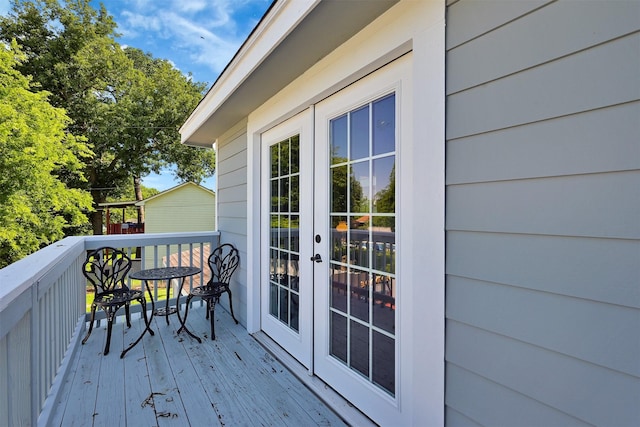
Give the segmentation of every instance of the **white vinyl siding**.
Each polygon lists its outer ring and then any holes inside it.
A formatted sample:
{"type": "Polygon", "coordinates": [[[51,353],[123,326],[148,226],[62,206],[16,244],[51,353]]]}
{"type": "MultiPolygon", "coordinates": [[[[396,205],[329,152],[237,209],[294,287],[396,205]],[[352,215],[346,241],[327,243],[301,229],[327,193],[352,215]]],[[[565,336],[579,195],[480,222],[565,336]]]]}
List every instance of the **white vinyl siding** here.
{"type": "Polygon", "coordinates": [[[640,20],[640,3],[633,1],[561,1],[483,2],[462,0],[447,2],[447,89],[446,227],[447,231],[446,294],[446,419],[448,425],[598,425],[625,426],[640,425],[640,159],[640,20]]]}
{"type": "MultiPolygon", "coordinates": [[[[247,325],[247,233],[247,149],[246,120],[231,129],[218,140],[217,147],[217,207],[218,229],[221,233],[221,243],[232,243],[240,252],[240,265],[232,278],[231,289],[233,296],[234,313],[241,324],[247,325]]],[[[221,298],[220,304],[228,308],[228,298],[221,298]]]]}

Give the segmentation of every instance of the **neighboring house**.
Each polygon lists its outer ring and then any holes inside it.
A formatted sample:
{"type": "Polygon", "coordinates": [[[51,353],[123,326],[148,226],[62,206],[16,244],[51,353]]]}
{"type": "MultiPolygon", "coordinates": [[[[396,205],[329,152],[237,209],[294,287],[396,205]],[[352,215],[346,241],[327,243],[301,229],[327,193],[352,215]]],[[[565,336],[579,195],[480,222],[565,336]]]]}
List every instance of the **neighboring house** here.
{"type": "Polygon", "coordinates": [[[136,203],[136,206],[145,206],[145,233],[185,232],[215,230],[215,192],[192,182],[186,182],[136,203]]]}
{"type": "MultiPolygon", "coordinates": [[[[216,198],[214,192],[197,184],[190,182],[186,182],[169,189],[136,203],[136,206],[145,206],[145,233],[171,233],[203,231],[215,230],[215,212],[216,198]]],[[[145,254],[145,268],[156,267],[151,264],[155,254],[145,254]]],[[[169,248],[171,254],[176,254],[179,249],[176,245],[169,248]]],[[[177,255],[172,255],[172,265],[178,265],[177,255]]],[[[199,260],[195,260],[193,265],[200,266],[199,260]]],[[[166,263],[166,254],[160,258],[166,263]]]]}
{"type": "MultiPolygon", "coordinates": [[[[380,425],[639,426],[640,418],[640,1],[276,1],[181,129],[184,144],[217,148],[218,226],[223,240],[239,246],[242,262],[232,284],[236,314],[250,333],[297,360],[286,364],[295,371],[305,370],[309,384],[321,381],[380,425]]],[[[182,209],[172,219],[183,222],[182,209]]]]}

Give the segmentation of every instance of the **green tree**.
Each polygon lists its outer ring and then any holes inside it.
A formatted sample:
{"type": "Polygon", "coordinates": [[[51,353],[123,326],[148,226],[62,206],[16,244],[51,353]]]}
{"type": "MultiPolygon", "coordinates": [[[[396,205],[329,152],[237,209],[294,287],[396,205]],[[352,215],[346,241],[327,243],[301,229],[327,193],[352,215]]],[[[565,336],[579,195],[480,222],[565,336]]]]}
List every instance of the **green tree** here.
{"type": "MultiPolygon", "coordinates": [[[[201,98],[205,85],[197,83],[177,70],[166,60],[157,59],[137,49],[124,49],[114,40],[116,25],[102,5],[99,10],[93,9],[88,0],[67,1],[62,5],[56,0],[12,0],[12,14],[0,18],[0,40],[17,39],[27,54],[27,60],[19,66],[24,75],[32,75],[42,88],[52,93],[51,101],[54,105],[64,108],[72,119],[71,131],[86,138],[95,154],[84,163],[87,182],[78,181],[73,175],[63,177],[70,186],[90,190],[95,205],[123,192],[126,187],[138,189],[141,179],[151,172],[157,172],[169,165],[176,165],[175,174],[180,181],[200,182],[213,174],[215,164],[213,151],[195,149],[181,145],[178,129],[201,98]]],[[[102,234],[102,215],[95,211],[91,218],[94,234],[102,234]]],[[[136,190],[136,199],[142,200],[141,192],[136,190]]]]}
{"type": "Polygon", "coordinates": [[[5,266],[63,237],[65,233],[65,227],[81,225],[87,221],[84,212],[91,209],[91,199],[88,193],[81,190],[68,188],[59,178],[60,170],[77,181],[83,181],[81,160],[91,154],[84,143],[65,131],[70,120],[63,110],[52,106],[48,101],[48,93],[43,91],[33,92],[30,80],[15,69],[24,56],[15,43],[7,45],[0,45],[0,268],[5,266]]]}

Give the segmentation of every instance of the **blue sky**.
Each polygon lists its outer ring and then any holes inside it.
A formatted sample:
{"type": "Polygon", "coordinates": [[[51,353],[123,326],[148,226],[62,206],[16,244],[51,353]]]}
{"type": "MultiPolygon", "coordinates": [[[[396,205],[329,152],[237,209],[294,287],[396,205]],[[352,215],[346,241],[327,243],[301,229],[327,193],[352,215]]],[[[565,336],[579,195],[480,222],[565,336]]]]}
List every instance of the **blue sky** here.
{"type": "MultiPolygon", "coordinates": [[[[174,66],[185,74],[192,73],[195,80],[211,85],[231,59],[272,2],[271,0],[92,0],[91,4],[97,9],[102,2],[118,24],[117,32],[122,36],[116,40],[122,45],[135,47],[150,53],[155,57],[170,60],[174,66]]],[[[162,190],[170,188],[178,184],[168,171],[160,175],[153,175],[143,179],[144,185],[162,190]]],[[[10,0],[0,0],[0,14],[6,14],[10,8],[10,0]]],[[[215,176],[202,184],[209,188],[215,189],[215,176]]]]}

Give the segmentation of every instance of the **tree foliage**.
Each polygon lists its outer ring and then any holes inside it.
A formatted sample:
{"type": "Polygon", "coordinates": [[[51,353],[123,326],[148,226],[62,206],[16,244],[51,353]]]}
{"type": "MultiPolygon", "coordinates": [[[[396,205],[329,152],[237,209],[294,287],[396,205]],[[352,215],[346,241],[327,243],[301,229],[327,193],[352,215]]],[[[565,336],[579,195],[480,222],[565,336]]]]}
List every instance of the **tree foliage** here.
{"type": "Polygon", "coordinates": [[[53,107],[48,101],[48,93],[44,91],[33,92],[31,81],[15,69],[24,56],[14,43],[10,45],[0,45],[0,268],[13,262],[64,236],[66,227],[79,226],[86,222],[85,212],[91,209],[91,199],[88,193],[78,189],[70,189],[58,178],[62,170],[67,177],[80,182],[84,180],[82,173],[83,165],[81,160],[92,155],[84,142],[64,130],[71,121],[62,109],[53,107]]]}
{"type": "MultiPolygon", "coordinates": [[[[395,162],[389,175],[389,183],[374,196],[374,212],[396,214],[396,209],[395,203],[396,195],[396,169],[395,162]]],[[[373,225],[379,227],[385,227],[395,231],[395,216],[373,216],[373,225]]]]}
{"type": "MultiPolygon", "coordinates": [[[[134,48],[123,49],[115,40],[116,25],[103,6],[98,10],[93,9],[88,0],[73,0],[61,4],[56,0],[13,0],[11,14],[0,18],[0,40],[7,42],[15,38],[25,51],[26,59],[17,67],[23,74],[32,76],[42,89],[51,92],[51,103],[65,109],[72,121],[68,129],[75,135],[84,137],[92,148],[94,155],[85,159],[84,171],[88,181],[78,180],[74,174],[62,174],[60,178],[69,185],[90,191],[95,205],[120,194],[128,187],[139,185],[142,178],[152,172],[157,172],[169,165],[176,165],[175,173],[178,180],[199,182],[213,174],[215,162],[213,150],[199,150],[181,145],[178,130],[201,98],[205,85],[194,82],[166,61],[134,48]]],[[[96,212],[92,218],[94,234],[102,233],[102,215],[96,212]]],[[[141,199],[140,193],[136,190],[136,198],[141,199]]]]}

